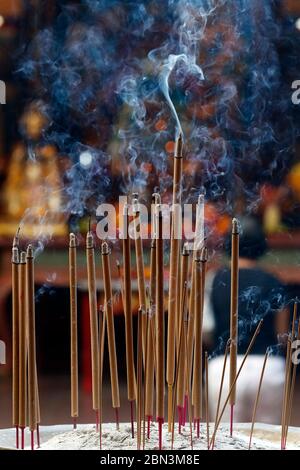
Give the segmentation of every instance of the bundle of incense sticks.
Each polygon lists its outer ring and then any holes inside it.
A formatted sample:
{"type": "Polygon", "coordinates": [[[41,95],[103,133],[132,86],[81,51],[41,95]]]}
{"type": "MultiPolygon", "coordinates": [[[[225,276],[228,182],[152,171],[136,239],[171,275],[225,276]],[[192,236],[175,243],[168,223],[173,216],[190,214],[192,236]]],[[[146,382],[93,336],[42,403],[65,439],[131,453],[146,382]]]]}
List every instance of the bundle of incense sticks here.
{"type": "Polygon", "coordinates": [[[76,236],[72,233],[70,234],[69,249],[69,275],[70,297],[70,324],[71,358],[71,415],[73,422],[74,430],[77,426],[77,420],[79,415],[78,394],[78,336],[77,313],[77,259],[76,236]]]}

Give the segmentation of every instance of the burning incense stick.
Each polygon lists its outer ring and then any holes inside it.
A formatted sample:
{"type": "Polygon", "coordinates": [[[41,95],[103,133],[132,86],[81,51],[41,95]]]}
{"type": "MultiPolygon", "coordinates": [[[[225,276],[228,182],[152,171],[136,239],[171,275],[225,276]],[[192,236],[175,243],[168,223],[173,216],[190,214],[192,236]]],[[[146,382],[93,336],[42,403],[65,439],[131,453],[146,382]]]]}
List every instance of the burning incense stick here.
{"type": "Polygon", "coordinates": [[[253,347],[257,337],[259,334],[261,330],[263,324],[263,320],[261,320],[258,325],[255,331],[247,350],[245,354],[239,369],[233,382],[231,386],[223,407],[219,415],[219,417],[215,425],[214,431],[212,437],[211,442],[214,443],[218,429],[227,406],[230,400],[231,395],[234,388],[243,369],[245,363],[253,347]]]}
{"type": "Polygon", "coordinates": [[[165,356],[164,349],[164,250],[162,224],[162,214],[161,207],[158,205],[157,212],[157,224],[158,230],[156,244],[156,413],[159,430],[159,449],[162,450],[162,428],[164,421],[164,383],[165,379],[164,356],[165,356]]]}
{"type": "Polygon", "coordinates": [[[148,421],[148,440],[150,437],[150,431],[151,421],[153,418],[153,409],[154,387],[154,369],[155,347],[153,333],[154,314],[156,293],[156,242],[154,239],[151,244],[150,265],[150,306],[148,314],[147,343],[147,348],[146,355],[147,357],[145,373],[145,415],[148,421]]]}
{"type": "Polygon", "coordinates": [[[36,391],[37,391],[36,372],[36,344],[35,321],[34,272],[34,265],[33,250],[30,244],[27,249],[26,262],[26,269],[27,313],[27,319],[28,323],[27,327],[28,335],[28,392],[29,414],[29,427],[31,434],[31,448],[34,449],[34,432],[37,428],[37,407],[36,400],[37,396],[36,391]]]}
{"type": "Polygon", "coordinates": [[[26,252],[21,252],[20,256],[19,273],[19,426],[21,430],[21,449],[24,450],[24,433],[26,426],[27,393],[27,332],[26,327],[27,323],[26,304],[26,252]]]}
{"type": "Polygon", "coordinates": [[[78,338],[77,315],[77,256],[76,239],[75,235],[71,233],[69,243],[69,278],[70,300],[70,315],[71,349],[71,416],[73,419],[73,424],[75,430],[77,426],[77,419],[79,415],[78,396],[78,338]]]}
{"type": "Polygon", "coordinates": [[[230,346],[230,388],[232,389],[229,402],[231,408],[230,427],[230,432],[231,438],[233,433],[234,407],[236,400],[236,388],[233,384],[236,376],[237,366],[238,331],[238,303],[239,281],[239,224],[236,218],[232,220],[232,244],[231,267],[231,300],[230,323],[230,337],[231,341],[230,346]]]}
{"type": "Polygon", "coordinates": [[[98,327],[97,300],[96,281],[95,261],[94,244],[93,235],[91,231],[87,232],[86,245],[87,268],[88,280],[88,289],[89,299],[90,321],[91,349],[92,375],[92,389],[93,409],[96,413],[96,425],[97,431],[99,426],[99,350],[98,327]]]}
{"type": "MultiPolygon", "coordinates": [[[[230,346],[230,338],[227,342],[224,355],[224,359],[222,372],[219,391],[218,400],[215,418],[215,423],[217,423],[219,415],[220,408],[223,391],[225,376],[226,369],[228,357],[230,346]]],[[[215,442],[212,439],[211,443],[212,451],[214,448],[215,442]]]]}
{"type": "Polygon", "coordinates": [[[178,237],[178,229],[180,229],[181,223],[181,215],[175,206],[181,204],[182,180],[183,154],[183,140],[182,135],[180,135],[177,144],[176,151],[174,157],[173,197],[173,213],[171,231],[170,264],[169,287],[168,310],[168,322],[167,345],[167,372],[168,394],[168,430],[171,431],[172,417],[172,411],[173,407],[172,402],[174,381],[175,365],[175,342],[176,320],[176,302],[178,286],[178,278],[180,251],[180,237],[178,237]]]}
{"type": "Polygon", "coordinates": [[[266,368],[267,362],[269,355],[269,350],[267,349],[265,356],[261,374],[257,393],[255,401],[252,419],[252,423],[251,427],[249,443],[249,451],[251,448],[252,442],[254,429],[256,418],[259,401],[261,393],[262,386],[266,368]]]}
{"type": "Polygon", "coordinates": [[[16,430],[16,448],[19,449],[19,281],[18,277],[19,267],[19,250],[17,246],[13,246],[12,251],[12,374],[13,378],[12,385],[12,417],[13,425],[16,430]]]}
{"type": "MultiPolygon", "coordinates": [[[[179,434],[181,431],[181,427],[183,423],[183,412],[185,401],[186,370],[185,372],[186,365],[186,356],[187,352],[185,348],[185,340],[182,345],[181,352],[179,359],[179,368],[177,390],[177,405],[179,421],[179,434]]],[[[183,301],[187,299],[184,296],[184,287],[187,283],[188,277],[189,255],[188,244],[185,244],[183,248],[181,259],[180,287],[178,294],[180,310],[181,312],[186,310],[186,305],[183,304],[183,301]]],[[[181,324],[184,320],[182,313],[178,319],[179,332],[181,328],[181,324]]]]}
{"type": "Polygon", "coordinates": [[[194,354],[193,377],[193,393],[194,419],[196,420],[197,434],[198,439],[200,436],[200,422],[202,415],[202,405],[203,401],[202,399],[203,379],[202,368],[203,330],[203,318],[204,298],[205,282],[207,259],[207,248],[202,248],[200,260],[195,258],[193,272],[194,270],[194,290],[195,288],[194,301],[195,327],[195,349],[194,354]]]}
{"type": "Polygon", "coordinates": [[[126,356],[127,378],[127,385],[128,401],[130,402],[131,414],[132,438],[134,438],[133,408],[133,403],[136,399],[136,380],[134,360],[133,337],[132,312],[131,293],[131,254],[130,239],[128,231],[129,223],[128,207],[126,204],[124,208],[123,219],[124,234],[123,237],[123,255],[124,277],[124,304],[125,324],[126,346],[126,356]]]}
{"type": "Polygon", "coordinates": [[[105,308],[107,328],[108,342],[111,384],[112,398],[112,405],[114,409],[119,409],[120,407],[119,385],[118,374],[118,370],[116,349],[115,336],[114,320],[113,307],[113,300],[111,280],[110,259],[110,253],[108,245],[105,241],[102,245],[102,262],[104,286],[105,302],[105,308]]]}
{"type": "Polygon", "coordinates": [[[206,413],[206,417],[207,437],[207,441],[208,451],[210,448],[210,435],[209,416],[209,383],[208,364],[208,354],[209,353],[205,352],[205,399],[206,413]]]}
{"type": "Polygon", "coordinates": [[[143,248],[143,244],[141,234],[141,221],[140,210],[139,206],[138,199],[133,199],[134,212],[135,216],[134,221],[134,227],[135,249],[136,256],[137,274],[138,286],[139,300],[140,308],[142,312],[142,335],[143,357],[143,363],[145,368],[145,360],[146,328],[146,293],[145,274],[144,259],[143,248]]]}

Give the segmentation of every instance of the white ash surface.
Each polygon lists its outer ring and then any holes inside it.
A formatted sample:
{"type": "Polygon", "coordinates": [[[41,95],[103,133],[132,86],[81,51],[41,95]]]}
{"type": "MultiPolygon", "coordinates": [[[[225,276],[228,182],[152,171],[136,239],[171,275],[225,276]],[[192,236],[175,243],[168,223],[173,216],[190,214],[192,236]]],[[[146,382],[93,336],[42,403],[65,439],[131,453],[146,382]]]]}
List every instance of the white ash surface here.
{"type": "MultiPolygon", "coordinates": [[[[100,446],[99,435],[96,431],[94,426],[89,425],[85,426],[79,426],[77,430],[59,433],[50,439],[42,445],[42,450],[99,450],[100,446]]],[[[132,439],[131,434],[131,428],[129,424],[121,424],[118,431],[114,423],[103,424],[102,445],[102,450],[137,450],[137,444],[136,439],[132,439]]],[[[215,450],[244,450],[248,449],[249,437],[249,431],[235,431],[234,439],[229,437],[228,425],[221,425],[217,435],[216,441],[215,450]]],[[[191,450],[189,425],[187,425],[180,436],[176,431],[174,442],[174,449],[181,450],[191,450]]],[[[271,450],[278,449],[278,444],[267,440],[262,439],[256,440],[254,437],[252,450],[271,450]]],[[[152,424],[150,441],[146,438],[145,450],[158,450],[158,433],[156,424],[152,424]]],[[[201,426],[201,439],[196,439],[193,432],[193,449],[207,450],[206,426],[201,426]]],[[[163,444],[165,450],[171,450],[171,436],[167,431],[167,425],[165,425],[163,432],[163,444]]],[[[215,426],[211,425],[210,430],[211,436],[215,426]]]]}

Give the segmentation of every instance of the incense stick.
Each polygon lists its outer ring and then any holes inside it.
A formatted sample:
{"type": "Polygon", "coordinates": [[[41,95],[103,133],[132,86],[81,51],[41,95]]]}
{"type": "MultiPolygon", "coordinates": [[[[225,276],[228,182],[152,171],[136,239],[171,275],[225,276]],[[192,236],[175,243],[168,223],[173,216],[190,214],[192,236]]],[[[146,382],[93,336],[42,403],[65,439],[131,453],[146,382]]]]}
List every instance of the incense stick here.
{"type": "Polygon", "coordinates": [[[215,425],[214,431],[212,437],[211,442],[215,442],[216,435],[223,416],[230,399],[232,392],[236,384],[241,373],[245,363],[252,349],[257,337],[259,334],[261,330],[263,324],[263,320],[261,320],[258,325],[255,331],[247,350],[245,354],[240,367],[232,384],[230,388],[229,393],[225,401],[224,405],[220,414],[217,422],[215,425]]]}
{"type": "MultiPolygon", "coordinates": [[[[188,356],[186,355],[185,379],[186,380],[187,402],[188,415],[189,419],[190,435],[190,442],[191,448],[193,451],[193,436],[192,415],[192,410],[191,389],[191,381],[190,364],[188,356]]],[[[185,350],[188,351],[188,314],[186,313],[184,317],[184,330],[185,346],[185,350]]]]}
{"type": "Polygon", "coordinates": [[[252,419],[252,423],[251,427],[249,443],[249,451],[251,448],[252,442],[256,417],[257,413],[258,406],[261,393],[262,386],[266,368],[267,362],[269,355],[269,350],[267,349],[264,360],[260,378],[258,389],[255,401],[252,419]]]}
{"type": "Polygon", "coordinates": [[[102,450],[102,432],[103,414],[102,409],[103,411],[103,371],[104,351],[105,343],[106,321],[106,317],[102,306],[99,311],[99,343],[100,341],[99,350],[100,354],[99,361],[99,401],[100,409],[99,416],[100,446],[100,450],[102,450]]]}
{"type": "MultiPolygon", "coordinates": [[[[224,355],[224,359],[222,372],[218,397],[217,407],[216,412],[215,419],[215,423],[217,423],[219,415],[220,408],[223,390],[224,385],[225,375],[228,357],[228,355],[230,347],[230,338],[227,342],[224,355]]],[[[215,443],[213,440],[211,443],[212,451],[214,448],[215,443]]]]}
{"type": "MultiPolygon", "coordinates": [[[[174,381],[175,365],[175,345],[176,323],[176,302],[178,286],[178,278],[180,251],[180,238],[177,236],[179,228],[180,231],[181,214],[179,214],[176,205],[181,205],[181,198],[182,188],[181,188],[183,160],[183,138],[180,134],[177,144],[174,160],[173,191],[173,213],[171,231],[170,264],[169,283],[168,312],[167,352],[167,373],[168,395],[168,431],[171,432],[171,424],[173,420],[172,414],[173,406],[172,402],[174,381]]],[[[178,336],[177,338],[177,347],[178,345],[178,336]]]]}
{"type": "Polygon", "coordinates": [[[230,337],[231,341],[230,346],[230,388],[232,389],[230,399],[229,401],[231,409],[230,428],[230,435],[232,436],[233,432],[234,410],[234,406],[236,402],[236,387],[232,386],[236,377],[237,365],[238,328],[238,302],[239,280],[239,224],[236,218],[232,220],[232,243],[231,266],[231,296],[230,319],[230,337]]]}
{"type": "Polygon", "coordinates": [[[164,421],[164,389],[165,375],[164,328],[164,251],[162,219],[162,214],[161,207],[157,206],[157,228],[158,228],[156,244],[156,317],[155,315],[156,323],[156,415],[159,428],[159,449],[162,450],[162,428],[164,421]]]}
{"type": "Polygon", "coordinates": [[[123,215],[124,228],[123,241],[123,255],[124,277],[124,303],[125,325],[126,353],[127,383],[127,390],[128,400],[130,403],[132,434],[132,438],[134,438],[133,404],[136,399],[136,380],[134,360],[133,335],[132,315],[131,290],[131,253],[130,240],[128,230],[129,221],[128,206],[125,204],[123,215]]]}
{"type": "Polygon", "coordinates": [[[153,416],[154,381],[154,373],[155,351],[155,347],[153,333],[153,326],[154,318],[153,318],[155,306],[156,292],[155,294],[156,286],[156,242],[154,239],[151,244],[150,265],[150,306],[148,315],[147,348],[146,355],[147,357],[145,375],[145,414],[148,420],[148,440],[150,437],[150,427],[153,416]]]}
{"type": "Polygon", "coordinates": [[[143,358],[144,369],[145,367],[145,358],[146,350],[145,352],[146,342],[146,320],[147,322],[146,313],[146,295],[145,272],[144,261],[143,244],[141,234],[141,217],[138,199],[134,199],[133,202],[135,218],[134,219],[134,227],[135,249],[136,258],[137,274],[138,285],[139,301],[140,308],[142,312],[142,336],[143,358]]]}
{"type": "Polygon", "coordinates": [[[27,324],[26,301],[26,252],[21,252],[20,256],[19,273],[19,426],[21,430],[21,449],[24,450],[24,431],[26,427],[27,392],[27,330],[26,328],[27,324]]]}
{"type": "Polygon", "coordinates": [[[143,313],[140,308],[138,311],[138,324],[137,347],[137,398],[136,402],[137,414],[137,450],[141,450],[142,428],[142,380],[143,362],[142,339],[143,330],[142,319],[143,313]]]}
{"type": "MultiPolygon", "coordinates": [[[[175,395],[177,391],[178,380],[179,374],[179,360],[181,352],[183,341],[183,337],[184,331],[183,326],[183,322],[182,320],[181,325],[179,337],[179,342],[176,353],[176,364],[175,377],[173,395],[172,401],[173,405],[172,416],[172,440],[171,449],[173,450],[174,446],[175,426],[175,408],[176,404],[175,395]]],[[[184,285],[183,302],[184,307],[186,304],[187,284],[184,285]]],[[[184,315],[184,310],[182,313],[182,318],[184,315]]]]}
{"type": "Polygon", "coordinates": [[[19,250],[17,246],[13,246],[12,251],[12,374],[13,378],[12,385],[12,417],[13,425],[16,430],[16,448],[19,448],[19,373],[19,291],[19,266],[19,250]]]}
{"type": "MultiPolygon", "coordinates": [[[[183,413],[185,398],[186,372],[185,373],[186,355],[187,354],[185,341],[184,341],[181,349],[181,353],[179,357],[179,368],[177,390],[177,406],[179,418],[179,433],[181,433],[181,428],[183,424],[183,413]]],[[[187,283],[188,277],[189,255],[188,244],[185,244],[182,251],[181,261],[180,280],[180,286],[178,294],[178,303],[180,312],[185,311],[186,306],[183,305],[184,297],[184,287],[187,283]]],[[[180,332],[181,326],[181,322],[184,322],[184,317],[177,318],[179,330],[180,332]]]]}
{"type": "Polygon", "coordinates": [[[209,416],[209,386],[208,361],[208,354],[209,353],[205,352],[205,397],[206,413],[206,417],[207,437],[207,441],[208,451],[210,448],[210,435],[209,416]]]}
{"type": "Polygon", "coordinates": [[[77,426],[77,419],[79,415],[78,394],[78,337],[77,314],[77,256],[76,239],[75,235],[71,233],[69,243],[69,278],[70,300],[70,315],[71,349],[71,416],[73,419],[73,426],[75,430],[77,426]]]}
{"type": "Polygon", "coordinates": [[[203,319],[204,299],[205,283],[207,259],[207,248],[202,248],[200,259],[195,259],[194,264],[194,285],[195,289],[194,300],[195,328],[195,346],[193,372],[193,393],[194,419],[196,420],[197,434],[198,439],[200,436],[200,420],[202,416],[202,394],[203,382],[202,365],[203,333],[203,319]]]}
{"type": "Polygon", "coordinates": [[[291,334],[288,339],[286,357],[285,373],[284,390],[283,396],[282,413],[281,428],[282,426],[281,435],[281,450],[285,450],[285,432],[286,416],[287,410],[288,392],[290,376],[291,363],[290,362],[292,343],[292,341],[291,334]]]}
{"type": "Polygon", "coordinates": [[[26,269],[27,313],[27,318],[28,324],[27,328],[28,334],[28,392],[29,414],[29,427],[31,434],[31,449],[34,450],[34,432],[37,427],[37,417],[36,394],[37,387],[36,378],[36,354],[35,309],[34,286],[34,267],[33,250],[30,244],[27,249],[26,262],[26,269]]]}
{"type": "Polygon", "coordinates": [[[113,300],[111,279],[110,258],[110,251],[107,243],[103,242],[101,251],[102,257],[103,278],[104,284],[105,308],[107,330],[110,371],[112,401],[112,405],[114,409],[120,409],[120,398],[119,389],[118,370],[115,337],[115,335],[113,305],[113,300]]]}
{"type": "Polygon", "coordinates": [[[93,409],[96,413],[96,425],[97,431],[99,426],[99,374],[99,352],[98,323],[97,302],[96,279],[95,262],[94,243],[93,234],[89,231],[86,238],[86,253],[87,263],[88,285],[90,319],[91,352],[92,372],[92,389],[93,409]]]}

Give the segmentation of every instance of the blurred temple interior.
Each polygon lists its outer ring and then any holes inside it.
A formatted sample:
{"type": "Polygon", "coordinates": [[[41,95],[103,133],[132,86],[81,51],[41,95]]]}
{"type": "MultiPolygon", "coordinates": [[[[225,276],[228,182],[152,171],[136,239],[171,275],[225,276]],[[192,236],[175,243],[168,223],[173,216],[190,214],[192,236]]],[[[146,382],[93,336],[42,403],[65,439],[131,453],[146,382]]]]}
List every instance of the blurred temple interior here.
{"type": "MultiPolygon", "coordinates": [[[[5,104],[0,104],[0,339],[6,343],[6,364],[0,365],[0,428],[11,427],[11,250],[12,240],[19,226],[22,246],[32,241],[38,252],[35,269],[37,350],[42,420],[45,425],[70,422],[69,300],[68,233],[73,230],[78,236],[78,318],[79,324],[80,422],[92,422],[89,306],[85,251],[85,235],[91,218],[93,230],[97,225],[96,207],[104,201],[117,206],[119,195],[137,193],[147,205],[157,187],[166,203],[172,199],[172,159],[175,143],[175,123],[162,93],[154,88],[161,46],[180,37],[180,31],[174,32],[172,14],[163,12],[162,2],[150,0],[143,9],[122,1],[111,2],[58,0],[0,0],[0,80],[5,83],[5,104]]],[[[224,2],[213,21],[208,17],[204,35],[192,40],[202,42],[197,60],[203,67],[204,80],[198,81],[192,65],[186,74],[184,59],[174,66],[169,78],[171,97],[179,114],[183,131],[186,136],[184,170],[184,200],[195,205],[201,190],[206,194],[205,220],[208,246],[211,256],[208,272],[216,272],[224,261],[223,246],[233,217],[253,216],[267,239],[268,248],[257,261],[257,266],[272,274],[285,287],[287,307],[292,318],[293,302],[300,294],[300,104],[293,102],[300,76],[300,4],[298,0],[261,1],[249,23],[236,12],[234,4],[243,2],[224,2]]],[[[112,247],[112,268],[116,337],[121,385],[121,421],[127,421],[124,319],[117,262],[122,257],[122,246],[116,242],[112,247]]],[[[219,342],[207,318],[203,346],[213,356],[219,342]]],[[[134,248],[132,244],[133,306],[135,332],[139,302],[134,248]]],[[[298,377],[291,424],[300,426],[300,377],[298,377]]],[[[98,306],[104,303],[100,257],[97,253],[98,306]]],[[[146,279],[149,283],[150,241],[145,243],[146,279]]],[[[105,350],[104,382],[109,384],[108,354],[105,350]]],[[[108,421],[113,419],[113,410],[106,406],[103,418],[108,421]]],[[[104,387],[104,401],[110,404],[110,387],[104,387]]],[[[194,27],[201,29],[204,23],[197,17],[194,27]]]]}

